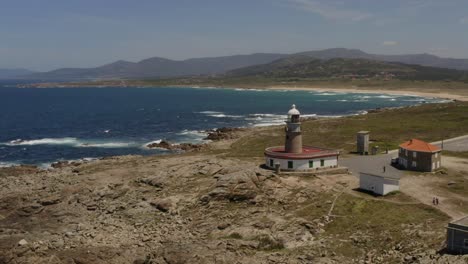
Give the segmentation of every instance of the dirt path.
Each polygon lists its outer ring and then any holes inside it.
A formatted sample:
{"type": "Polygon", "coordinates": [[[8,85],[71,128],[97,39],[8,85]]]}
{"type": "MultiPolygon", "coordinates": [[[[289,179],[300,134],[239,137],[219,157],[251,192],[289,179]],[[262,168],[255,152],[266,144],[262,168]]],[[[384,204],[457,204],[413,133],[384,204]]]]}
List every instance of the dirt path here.
{"type": "MultiPolygon", "coordinates": [[[[432,175],[419,175],[403,176],[400,183],[402,191],[423,203],[434,207],[444,212],[451,217],[455,219],[466,216],[466,212],[460,211],[460,206],[454,202],[457,201],[468,202],[468,198],[445,190],[436,186],[442,184],[446,184],[447,180],[444,175],[434,174],[432,175]],[[433,197],[437,197],[439,200],[439,205],[433,205],[432,201],[433,197]]],[[[468,160],[458,158],[445,156],[442,161],[444,167],[458,171],[468,171],[468,160]]]]}

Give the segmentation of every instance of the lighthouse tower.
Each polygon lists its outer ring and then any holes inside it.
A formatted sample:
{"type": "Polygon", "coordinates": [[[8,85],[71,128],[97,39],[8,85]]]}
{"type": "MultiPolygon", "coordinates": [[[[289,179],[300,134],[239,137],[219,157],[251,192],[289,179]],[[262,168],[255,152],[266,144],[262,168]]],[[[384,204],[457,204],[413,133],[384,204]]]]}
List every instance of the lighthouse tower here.
{"type": "Polygon", "coordinates": [[[310,146],[302,146],[302,136],[300,118],[300,113],[293,104],[292,107],[288,112],[285,131],[286,137],[284,146],[277,146],[267,147],[264,152],[265,160],[265,166],[278,172],[278,173],[283,170],[288,171],[304,171],[313,170],[315,171],[324,168],[332,168],[338,166],[338,157],[340,153],[336,150],[310,146]]]}
{"type": "Polygon", "coordinates": [[[286,123],[286,129],[285,152],[288,153],[302,153],[303,149],[302,142],[302,138],[300,118],[300,112],[297,110],[295,105],[293,104],[291,109],[288,111],[288,115],[286,123]]]}

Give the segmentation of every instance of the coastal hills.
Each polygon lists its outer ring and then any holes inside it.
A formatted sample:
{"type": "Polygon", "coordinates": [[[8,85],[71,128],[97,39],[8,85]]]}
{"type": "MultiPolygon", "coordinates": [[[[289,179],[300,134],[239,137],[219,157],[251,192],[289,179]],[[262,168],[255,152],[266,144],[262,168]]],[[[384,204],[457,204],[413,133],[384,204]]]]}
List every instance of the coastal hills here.
{"type": "Polygon", "coordinates": [[[340,58],[320,59],[303,55],[295,55],[266,64],[252,66],[234,70],[227,73],[227,76],[234,77],[245,77],[252,76],[270,78],[293,78],[338,79],[374,79],[389,80],[393,79],[404,80],[420,80],[439,81],[446,80],[464,82],[468,82],[468,71],[463,71],[450,69],[430,67],[418,65],[379,61],[375,60],[355,58],[340,58]]]}
{"type": "MultiPolygon", "coordinates": [[[[92,80],[115,79],[136,79],[173,78],[195,76],[218,76],[247,73],[254,69],[260,70],[271,66],[275,67],[284,63],[288,64],[297,63],[296,69],[306,61],[308,67],[312,67],[322,59],[322,64],[329,64],[329,59],[334,66],[339,66],[336,59],[345,59],[346,64],[351,63],[355,70],[361,71],[360,67],[364,61],[368,60],[367,67],[378,65],[378,69],[387,68],[394,70],[399,67],[401,72],[408,72],[421,71],[432,74],[448,76],[457,76],[462,73],[455,71],[449,71],[445,69],[468,70],[468,59],[459,59],[443,58],[428,54],[392,55],[384,55],[370,54],[356,49],[334,48],[324,50],[304,52],[293,54],[260,53],[245,55],[189,59],[180,61],[157,57],[146,59],[138,62],[120,61],[93,68],[63,68],[47,72],[21,74],[21,78],[39,80],[92,80]],[[414,65],[441,68],[437,69],[422,68],[414,65]],[[251,66],[255,68],[242,69],[251,66]]],[[[309,70],[301,70],[301,72],[309,72],[309,70]]]]}

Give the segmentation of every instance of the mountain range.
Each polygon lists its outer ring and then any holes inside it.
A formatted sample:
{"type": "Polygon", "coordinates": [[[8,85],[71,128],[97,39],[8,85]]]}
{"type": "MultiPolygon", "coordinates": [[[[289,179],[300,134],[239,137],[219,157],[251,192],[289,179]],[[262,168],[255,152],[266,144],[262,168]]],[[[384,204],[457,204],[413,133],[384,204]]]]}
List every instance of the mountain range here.
{"type": "Polygon", "coordinates": [[[35,72],[25,69],[18,68],[16,69],[0,69],[0,79],[6,79],[17,78],[22,76],[29,75],[35,73],[35,72]]]}
{"type": "MultiPolygon", "coordinates": [[[[298,57],[324,60],[337,59],[363,59],[372,61],[391,62],[460,70],[468,70],[468,59],[460,59],[444,58],[429,54],[387,55],[370,54],[357,49],[334,48],[322,50],[304,52],[293,54],[259,53],[248,55],[239,55],[219,57],[197,58],[177,61],[158,57],[149,58],[138,62],[120,61],[93,68],[63,68],[47,72],[33,73],[27,72],[23,74],[15,74],[15,78],[21,75],[22,78],[40,80],[85,80],[108,79],[141,79],[158,78],[181,77],[191,76],[232,74],[232,70],[258,65],[268,64],[281,59],[291,58],[295,61],[298,57]]],[[[11,77],[7,75],[2,75],[0,70],[0,78],[11,77]]]]}

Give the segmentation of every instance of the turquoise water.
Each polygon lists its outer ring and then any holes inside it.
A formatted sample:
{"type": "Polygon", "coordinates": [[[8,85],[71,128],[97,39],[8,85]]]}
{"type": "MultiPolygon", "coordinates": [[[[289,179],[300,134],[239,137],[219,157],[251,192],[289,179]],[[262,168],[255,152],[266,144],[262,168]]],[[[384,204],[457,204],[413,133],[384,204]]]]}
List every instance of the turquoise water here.
{"type": "Polygon", "coordinates": [[[222,127],[246,127],[284,124],[285,114],[294,102],[304,116],[320,117],[362,114],[367,110],[382,107],[399,107],[441,101],[437,99],[401,95],[365,94],[297,91],[271,91],[232,89],[155,88],[85,88],[63,89],[23,89],[0,87],[0,167],[15,164],[44,164],[59,160],[68,160],[130,154],[164,154],[168,151],[150,150],[144,146],[148,143],[164,139],[174,143],[187,142],[202,142],[207,130],[222,127]]]}

